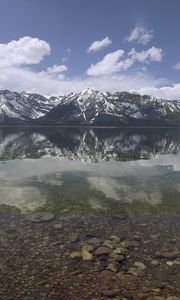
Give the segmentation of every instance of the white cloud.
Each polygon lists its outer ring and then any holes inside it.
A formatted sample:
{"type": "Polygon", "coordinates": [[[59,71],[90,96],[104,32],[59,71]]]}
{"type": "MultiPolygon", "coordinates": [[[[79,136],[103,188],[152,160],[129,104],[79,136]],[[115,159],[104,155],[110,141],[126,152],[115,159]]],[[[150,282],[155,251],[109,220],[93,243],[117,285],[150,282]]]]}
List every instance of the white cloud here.
{"type": "Polygon", "coordinates": [[[52,74],[61,73],[68,70],[67,66],[63,65],[53,65],[53,66],[48,68],[47,71],[47,73],[52,74]]]}
{"type": "Polygon", "coordinates": [[[173,66],[175,68],[173,69],[180,70],[180,62],[179,62],[173,66]]]}
{"type": "Polygon", "coordinates": [[[42,72],[35,72],[28,68],[25,68],[25,65],[38,63],[43,59],[45,55],[49,55],[51,50],[49,45],[47,42],[31,37],[25,37],[16,41],[12,41],[7,44],[0,44],[0,89],[8,89],[21,92],[22,91],[36,92],[48,96],[53,95],[59,95],[71,92],[78,92],[86,88],[91,87],[101,91],[136,91],[145,94],[149,94],[168,99],[180,99],[180,83],[172,84],[168,84],[162,79],[158,79],[151,76],[148,72],[144,73],[137,73],[134,75],[120,74],[117,72],[125,70],[132,66],[136,62],[147,63],[153,61],[162,61],[162,50],[158,48],[153,47],[145,51],[139,52],[133,49],[128,54],[123,60],[124,50],[118,50],[108,54],[100,61],[96,65],[91,65],[88,71],[89,76],[70,78],[65,77],[62,73],[68,69],[65,65],[55,65],[42,72]]]}
{"type": "Polygon", "coordinates": [[[98,76],[111,74],[119,71],[119,59],[123,56],[124,52],[123,50],[117,50],[117,51],[109,53],[100,61],[94,65],[93,63],[88,69],[87,72],[88,75],[93,76],[98,76]]]}
{"type": "Polygon", "coordinates": [[[62,62],[66,62],[68,60],[71,53],[72,52],[70,48],[67,48],[66,50],[66,54],[62,59],[61,58],[62,62]]]}
{"type": "Polygon", "coordinates": [[[37,38],[34,38],[27,36],[23,37],[18,40],[13,40],[6,44],[0,44],[0,66],[18,66],[32,64],[38,64],[44,57],[45,56],[50,54],[51,50],[50,45],[45,41],[41,40],[37,38]]]}
{"type": "Polygon", "coordinates": [[[142,94],[146,94],[159,97],[165,99],[176,100],[180,100],[180,83],[174,83],[174,84],[167,86],[163,86],[159,88],[157,87],[151,86],[143,88],[137,89],[138,92],[142,94]]]}
{"type": "Polygon", "coordinates": [[[110,37],[105,37],[104,39],[100,40],[94,41],[87,50],[87,52],[96,52],[100,50],[105,47],[110,46],[108,45],[112,44],[112,41],[108,38],[110,37]]]}
{"type": "Polygon", "coordinates": [[[129,56],[135,61],[140,61],[138,62],[146,63],[151,61],[155,61],[158,62],[162,61],[162,50],[161,48],[157,48],[153,46],[153,47],[145,51],[137,52],[136,51],[134,48],[129,52],[129,56]]]}
{"type": "Polygon", "coordinates": [[[13,91],[18,91],[20,92],[25,91],[30,92],[34,92],[48,96],[53,95],[60,95],[71,92],[78,92],[89,87],[102,91],[126,91],[137,90],[148,87],[155,86],[163,82],[160,80],[154,79],[150,76],[145,74],[139,74],[130,76],[121,74],[122,75],[117,74],[104,76],[94,77],[84,76],[86,77],[65,78],[60,75],[60,78],[52,76],[46,72],[42,72],[38,73],[21,67],[9,67],[1,70],[0,75],[0,89],[9,89],[13,91]]]}
{"type": "Polygon", "coordinates": [[[149,41],[150,42],[153,37],[153,30],[149,30],[141,26],[136,26],[130,33],[128,37],[125,39],[129,42],[136,42],[140,44],[146,45],[149,41]]]}
{"type": "Polygon", "coordinates": [[[153,47],[145,51],[139,52],[138,52],[133,48],[128,54],[129,57],[123,60],[119,59],[124,55],[124,51],[122,50],[118,50],[114,52],[112,52],[108,54],[100,61],[95,64],[93,64],[89,67],[87,71],[87,75],[92,76],[99,76],[111,74],[125,70],[126,70],[132,66],[135,62],[148,63],[151,61],[155,61],[158,62],[162,61],[162,49],[154,47],[153,47]]]}

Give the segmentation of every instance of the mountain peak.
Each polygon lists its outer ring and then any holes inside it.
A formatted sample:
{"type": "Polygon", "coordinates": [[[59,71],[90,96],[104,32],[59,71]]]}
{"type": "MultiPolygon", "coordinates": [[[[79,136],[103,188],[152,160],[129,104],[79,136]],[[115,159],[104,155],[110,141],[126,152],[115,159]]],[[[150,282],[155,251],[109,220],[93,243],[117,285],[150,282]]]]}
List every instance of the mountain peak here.
{"type": "Polygon", "coordinates": [[[84,95],[87,94],[85,95],[89,94],[90,95],[97,92],[94,88],[87,88],[83,90],[82,90],[80,94],[84,95]]]}

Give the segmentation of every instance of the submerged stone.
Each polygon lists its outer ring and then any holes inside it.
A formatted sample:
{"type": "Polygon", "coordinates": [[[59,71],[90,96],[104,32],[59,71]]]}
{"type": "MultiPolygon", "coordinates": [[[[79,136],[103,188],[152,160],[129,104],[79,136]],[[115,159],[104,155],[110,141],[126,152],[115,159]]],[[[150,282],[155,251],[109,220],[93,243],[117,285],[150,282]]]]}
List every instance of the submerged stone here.
{"type": "Polygon", "coordinates": [[[30,213],[25,216],[26,220],[36,223],[41,223],[50,221],[54,219],[56,215],[51,212],[43,211],[45,212],[41,211],[43,212],[34,212],[30,213]]]}
{"type": "Polygon", "coordinates": [[[97,256],[106,255],[110,255],[108,254],[112,253],[112,249],[105,247],[101,246],[103,247],[98,247],[100,248],[96,249],[95,254],[97,256]]]}
{"type": "Polygon", "coordinates": [[[82,251],[82,257],[84,261],[89,261],[93,260],[93,255],[86,250],[82,251]]]}

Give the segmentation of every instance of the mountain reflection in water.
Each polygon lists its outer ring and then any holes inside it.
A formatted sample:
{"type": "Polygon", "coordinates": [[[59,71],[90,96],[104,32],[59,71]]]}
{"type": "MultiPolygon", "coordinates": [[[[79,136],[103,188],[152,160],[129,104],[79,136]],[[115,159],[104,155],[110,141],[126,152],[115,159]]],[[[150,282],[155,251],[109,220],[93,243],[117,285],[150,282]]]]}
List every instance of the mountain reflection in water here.
{"type": "Polygon", "coordinates": [[[180,129],[129,129],[107,128],[36,128],[30,129],[14,128],[0,128],[0,205],[1,211],[18,211],[25,212],[40,209],[46,209],[72,215],[105,213],[110,214],[136,212],[151,212],[155,213],[164,212],[180,213],[180,129]]]}

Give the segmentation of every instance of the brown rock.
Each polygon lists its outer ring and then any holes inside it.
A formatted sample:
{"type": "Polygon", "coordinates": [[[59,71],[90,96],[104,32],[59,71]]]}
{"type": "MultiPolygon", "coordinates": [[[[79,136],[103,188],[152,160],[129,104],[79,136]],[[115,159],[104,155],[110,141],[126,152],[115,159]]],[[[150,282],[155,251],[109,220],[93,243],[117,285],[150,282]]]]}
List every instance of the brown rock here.
{"type": "Polygon", "coordinates": [[[102,247],[97,248],[95,252],[95,255],[97,256],[106,255],[110,255],[108,254],[112,253],[112,249],[105,247],[102,246],[102,247]]]}
{"type": "Polygon", "coordinates": [[[161,282],[165,282],[169,281],[169,274],[164,271],[164,272],[157,268],[156,267],[153,271],[152,276],[153,274],[153,279],[161,282]]]}
{"type": "Polygon", "coordinates": [[[130,274],[126,274],[118,273],[118,275],[120,282],[121,287],[124,289],[134,290],[138,288],[139,284],[139,279],[135,276],[130,274]]]}
{"type": "Polygon", "coordinates": [[[97,284],[100,290],[102,291],[107,290],[111,290],[118,289],[118,278],[116,274],[116,273],[113,272],[109,270],[103,270],[99,275],[97,279],[97,284]]]}
{"type": "Polygon", "coordinates": [[[117,262],[121,262],[125,260],[125,257],[122,255],[117,254],[113,253],[112,253],[108,256],[111,258],[115,261],[117,262]]]}

